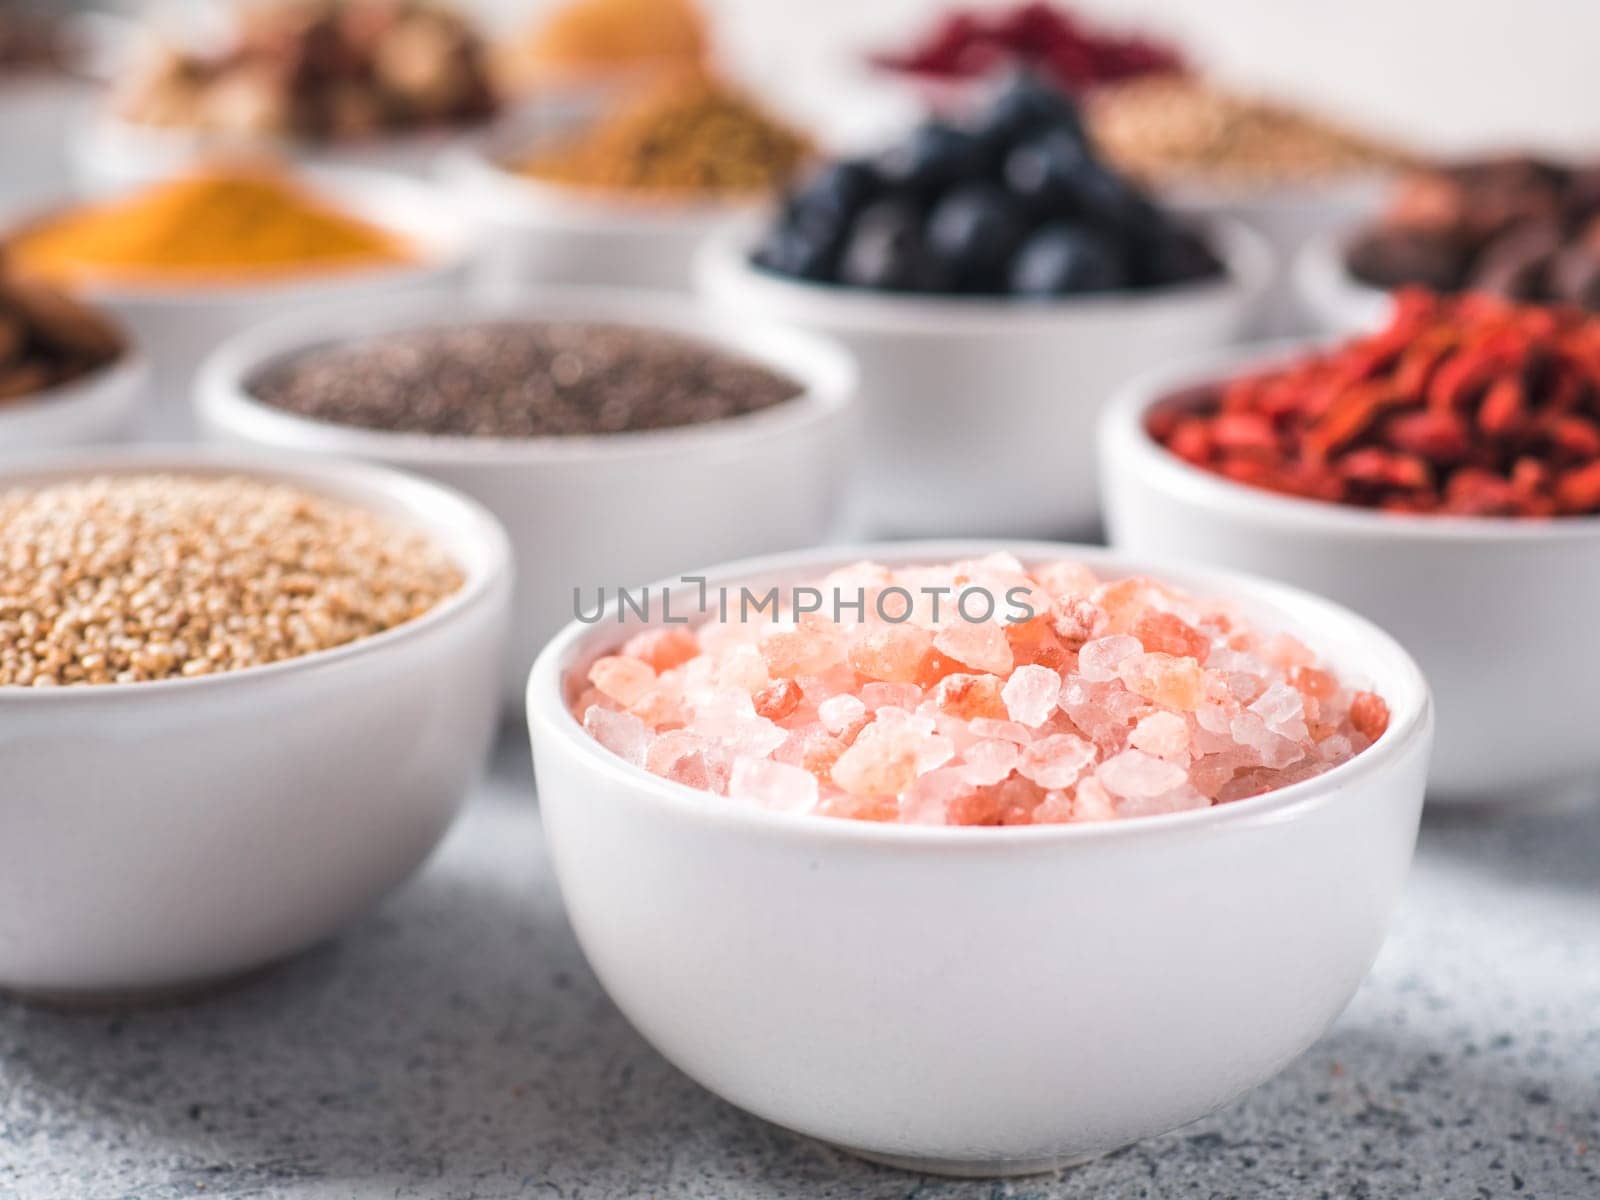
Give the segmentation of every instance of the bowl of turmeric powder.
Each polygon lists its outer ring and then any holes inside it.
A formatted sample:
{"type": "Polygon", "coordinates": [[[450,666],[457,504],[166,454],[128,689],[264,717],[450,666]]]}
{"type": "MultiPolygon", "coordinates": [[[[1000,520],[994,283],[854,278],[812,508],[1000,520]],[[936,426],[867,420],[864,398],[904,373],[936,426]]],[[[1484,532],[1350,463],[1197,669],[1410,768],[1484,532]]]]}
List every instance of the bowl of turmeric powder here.
{"type": "Polygon", "coordinates": [[[220,165],[105,198],[90,200],[21,220],[5,236],[6,253],[19,272],[73,288],[117,317],[146,349],[151,361],[151,398],[141,433],[160,438],[187,437],[193,429],[187,399],[196,365],[214,346],[244,328],[313,303],[354,303],[401,292],[455,288],[468,268],[470,233],[432,187],[401,177],[344,168],[286,174],[260,164],[220,165]]]}
{"type": "Polygon", "coordinates": [[[739,87],[697,68],[656,75],[595,106],[534,106],[522,121],[507,125],[483,148],[462,150],[444,162],[441,173],[482,237],[496,246],[496,253],[479,263],[479,282],[491,293],[541,283],[688,289],[695,250],[708,235],[751,218],[803,170],[813,155],[809,139],[739,87]]]}

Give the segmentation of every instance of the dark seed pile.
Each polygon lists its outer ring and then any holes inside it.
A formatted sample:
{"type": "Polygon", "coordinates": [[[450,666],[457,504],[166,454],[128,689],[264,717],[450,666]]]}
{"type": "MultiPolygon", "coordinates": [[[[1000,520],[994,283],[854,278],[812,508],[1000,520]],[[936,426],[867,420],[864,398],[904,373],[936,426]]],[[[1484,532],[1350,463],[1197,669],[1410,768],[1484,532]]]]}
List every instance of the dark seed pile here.
{"type": "Polygon", "coordinates": [[[378,430],[446,436],[529,438],[634,432],[692,425],[756,412],[796,397],[802,390],[795,380],[688,338],[662,332],[605,324],[502,322],[408,331],[310,350],[264,369],[246,384],[258,400],[307,418],[378,430]]]}

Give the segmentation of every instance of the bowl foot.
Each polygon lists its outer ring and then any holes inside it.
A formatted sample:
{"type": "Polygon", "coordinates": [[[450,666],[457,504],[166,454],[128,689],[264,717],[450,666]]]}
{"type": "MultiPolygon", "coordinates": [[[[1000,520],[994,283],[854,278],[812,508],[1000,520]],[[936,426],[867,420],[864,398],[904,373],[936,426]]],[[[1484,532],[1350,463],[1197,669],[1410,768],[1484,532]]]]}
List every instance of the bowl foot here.
{"type": "Polygon", "coordinates": [[[854,1156],[879,1165],[915,1173],[974,1179],[1012,1177],[1052,1173],[1087,1163],[1103,1156],[1104,1152],[1037,1159],[980,1161],[914,1157],[882,1153],[839,1144],[838,1148],[854,1156]]]}

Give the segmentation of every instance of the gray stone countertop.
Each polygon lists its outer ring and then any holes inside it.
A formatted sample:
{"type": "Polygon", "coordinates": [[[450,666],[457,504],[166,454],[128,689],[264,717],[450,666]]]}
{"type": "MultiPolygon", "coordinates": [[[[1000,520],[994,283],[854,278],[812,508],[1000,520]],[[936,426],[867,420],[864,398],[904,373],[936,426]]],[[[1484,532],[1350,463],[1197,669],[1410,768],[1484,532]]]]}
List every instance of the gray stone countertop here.
{"type": "Polygon", "coordinates": [[[1331,1033],[1280,1076],[1212,1118],[1059,1175],[998,1182],[948,1181],[877,1168],[739,1113],[680,1076],[635,1035],[598,988],[570,935],[542,849],[525,742],[512,735],[452,836],[420,876],[342,937],[239,988],[187,1006],[124,1014],[51,1013],[0,1000],[0,1197],[51,1200],[217,1196],[305,1200],[337,1197],[562,1198],[1038,1198],[1239,1197],[1600,1199],[1600,810],[1522,816],[1429,815],[1395,928],[1371,977],[1331,1033]]]}

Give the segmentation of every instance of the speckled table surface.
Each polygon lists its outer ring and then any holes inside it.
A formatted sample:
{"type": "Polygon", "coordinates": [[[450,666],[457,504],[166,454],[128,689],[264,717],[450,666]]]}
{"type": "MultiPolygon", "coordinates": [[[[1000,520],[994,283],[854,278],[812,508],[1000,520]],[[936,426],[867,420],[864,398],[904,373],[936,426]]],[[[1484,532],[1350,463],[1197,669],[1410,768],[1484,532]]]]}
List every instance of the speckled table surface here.
{"type": "Polygon", "coordinates": [[[423,874],[341,938],[241,988],[190,1006],[125,1015],[50,1013],[0,1001],[0,1197],[33,1200],[169,1200],[176,1197],[682,1197],[1041,1198],[1052,1197],[1536,1197],[1542,1200],[1600,1198],[1600,810],[1518,817],[1429,817],[1395,929],[1370,979],[1331,1033],[1282,1075],[1213,1118],[1062,1174],[991,1184],[923,1178],[869,1165],[736,1112],[676,1073],[633,1033],[596,986],[570,935],[542,851],[525,745],[512,736],[460,824],[423,874]]]}

